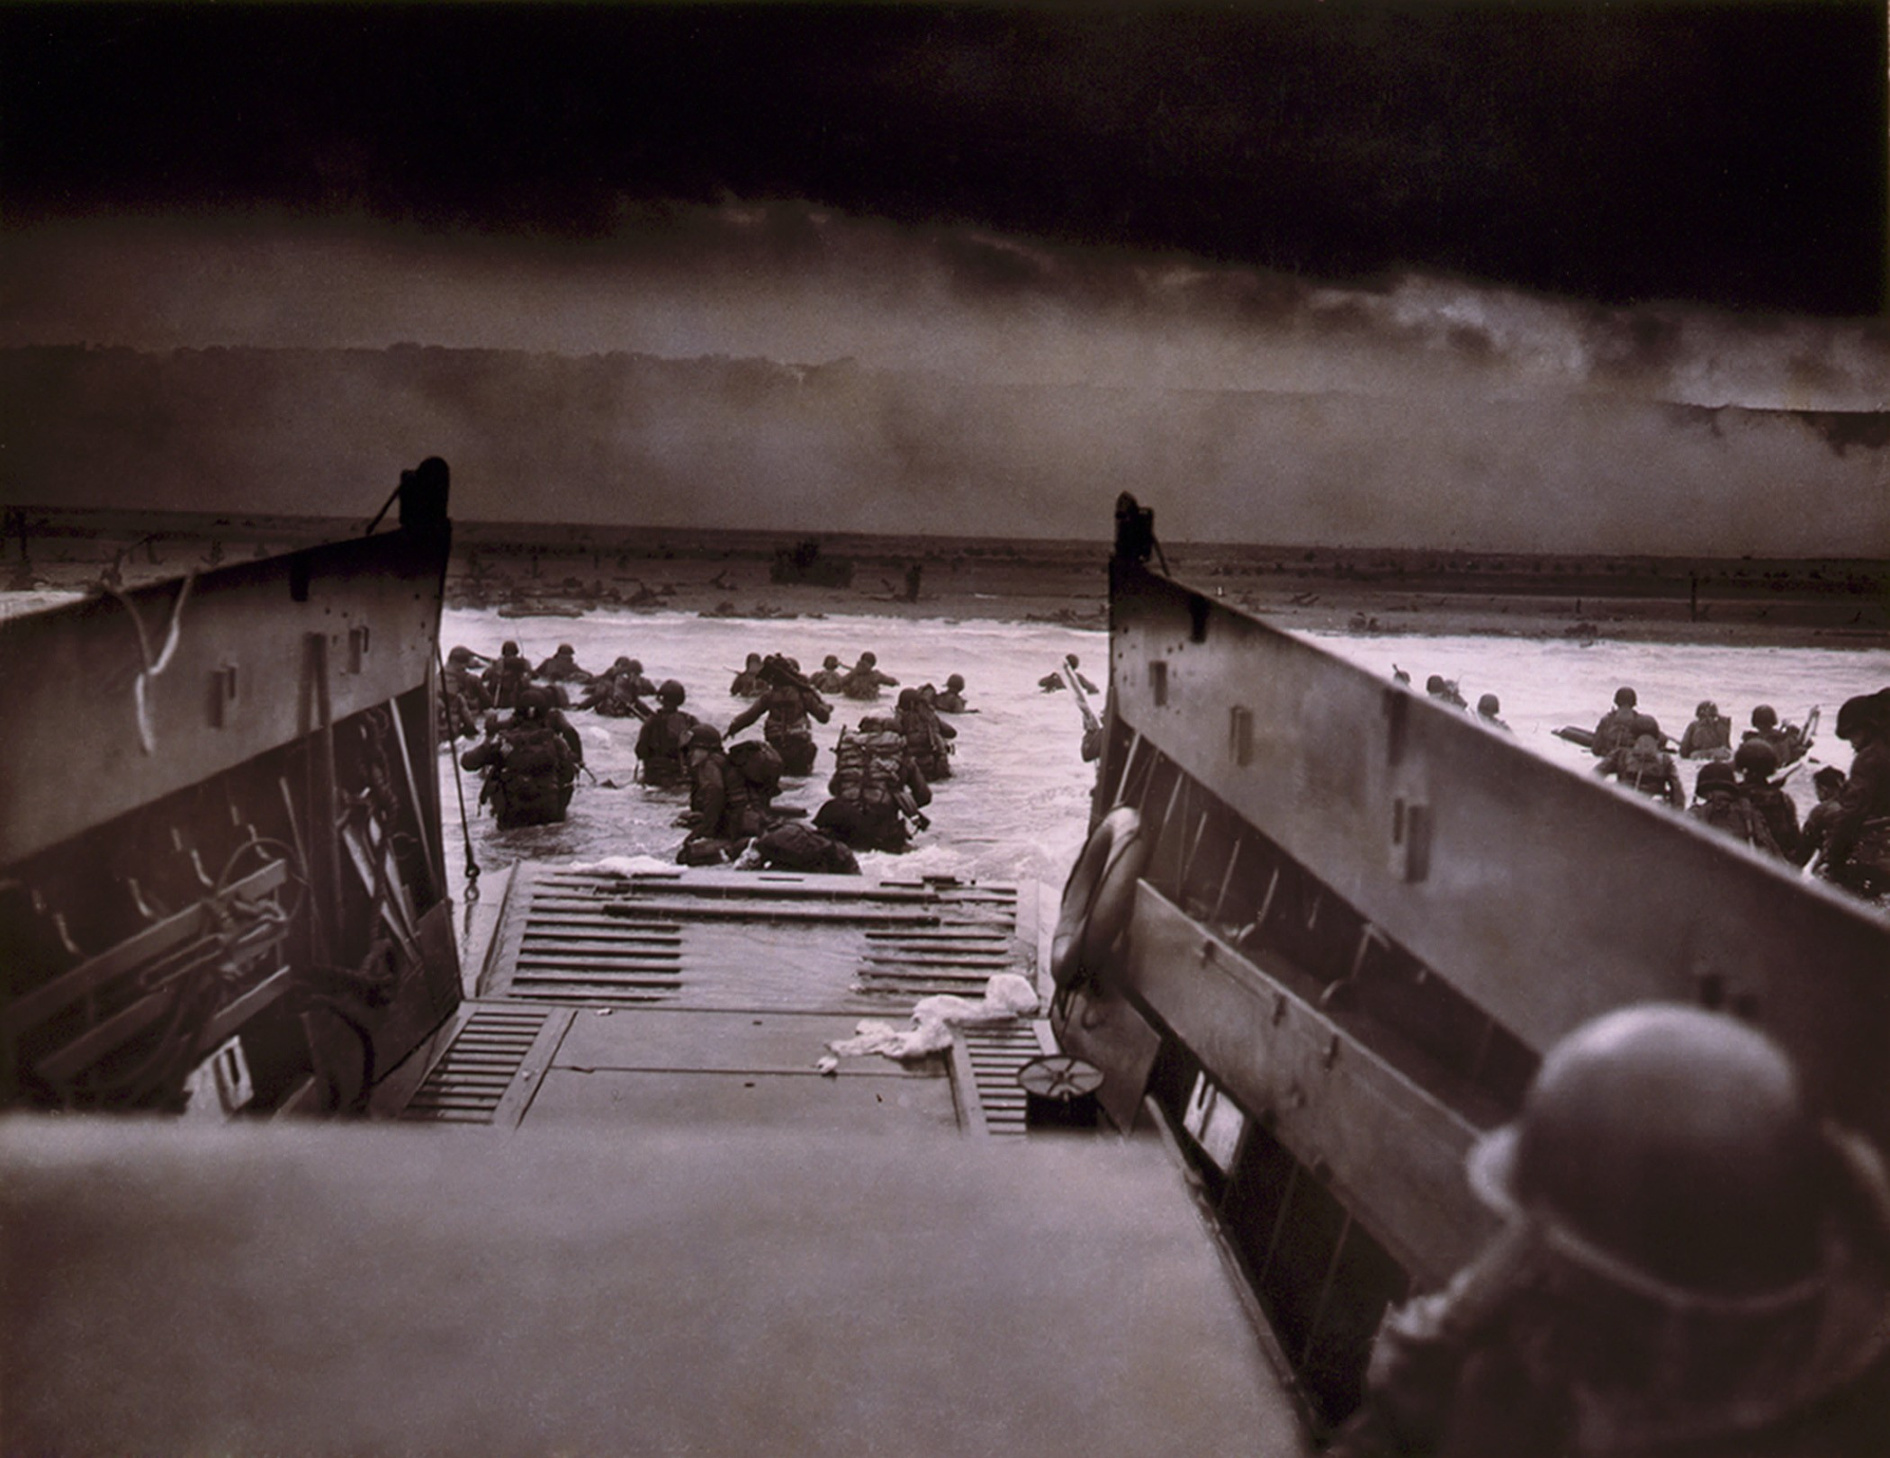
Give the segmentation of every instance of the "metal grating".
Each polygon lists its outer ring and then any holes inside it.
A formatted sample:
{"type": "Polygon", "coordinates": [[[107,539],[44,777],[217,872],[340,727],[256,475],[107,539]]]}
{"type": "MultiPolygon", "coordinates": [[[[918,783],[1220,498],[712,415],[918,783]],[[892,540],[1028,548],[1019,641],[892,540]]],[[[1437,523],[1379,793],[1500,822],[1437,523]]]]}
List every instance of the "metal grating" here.
{"type": "Polygon", "coordinates": [[[981,1115],[984,1132],[998,1136],[1014,1136],[1026,1133],[1025,1111],[1026,1093],[1017,1080],[1018,1072],[1029,1062],[1056,1049],[1045,1022],[1020,1020],[1006,1023],[958,1028],[959,1067],[969,1066],[969,1083],[981,1115]]]}
{"type": "Polygon", "coordinates": [[[946,993],[977,998],[991,976],[1016,969],[1017,895],[1013,887],[946,886],[934,888],[940,915],[930,924],[865,930],[860,979],[863,990],[925,994],[946,993]]]}
{"type": "Polygon", "coordinates": [[[628,919],[607,913],[605,896],[599,893],[616,883],[577,873],[552,872],[533,880],[529,906],[513,967],[509,995],[554,1003],[635,1005],[665,1000],[678,990],[682,981],[682,926],[674,920],[628,919]]]}
{"type": "Polygon", "coordinates": [[[502,1008],[478,1005],[400,1115],[401,1120],[443,1123],[492,1124],[501,1101],[513,1084],[551,1014],[547,1010],[502,1008]]]}
{"type": "Polygon", "coordinates": [[[978,999],[997,972],[1032,972],[1035,935],[1023,926],[1032,907],[1013,886],[986,886],[945,876],[882,882],[850,877],[709,869],[622,873],[583,867],[546,867],[524,863],[514,870],[504,914],[480,986],[489,996],[571,1007],[594,1006],[866,1012],[940,993],[978,999]]]}

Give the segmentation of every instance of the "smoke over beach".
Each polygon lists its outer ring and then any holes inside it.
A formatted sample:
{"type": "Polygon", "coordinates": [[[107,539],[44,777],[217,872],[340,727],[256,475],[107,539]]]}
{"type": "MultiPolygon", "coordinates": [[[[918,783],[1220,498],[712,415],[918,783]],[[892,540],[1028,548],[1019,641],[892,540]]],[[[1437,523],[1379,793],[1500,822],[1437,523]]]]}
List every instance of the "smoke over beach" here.
{"type": "Polygon", "coordinates": [[[1420,275],[1344,287],[1185,260],[1062,251],[974,231],[911,230],[797,206],[724,206],[644,220],[615,241],[533,247],[430,240],[400,229],[63,225],[10,239],[4,344],[7,496],[42,503],[284,512],[435,450],[454,459],[461,513],[477,518],[794,530],[1095,537],[1119,489],[1156,501],[1177,537],[1519,551],[1654,550],[1683,554],[1866,555],[1885,519],[1890,331],[1870,322],[1737,317],[1676,305],[1609,309],[1420,275]]]}
{"type": "Polygon", "coordinates": [[[0,492],[10,504],[339,512],[427,453],[451,459],[462,517],[623,525],[1093,539],[1123,488],[1155,504],[1174,537],[1340,546],[1854,556],[1880,551],[1890,517],[1881,8],[1811,7],[1468,8],[1406,15],[1315,6],[1076,13],[1030,7],[396,7],[24,7],[0,12],[0,116],[10,151],[0,186],[0,492]]]}

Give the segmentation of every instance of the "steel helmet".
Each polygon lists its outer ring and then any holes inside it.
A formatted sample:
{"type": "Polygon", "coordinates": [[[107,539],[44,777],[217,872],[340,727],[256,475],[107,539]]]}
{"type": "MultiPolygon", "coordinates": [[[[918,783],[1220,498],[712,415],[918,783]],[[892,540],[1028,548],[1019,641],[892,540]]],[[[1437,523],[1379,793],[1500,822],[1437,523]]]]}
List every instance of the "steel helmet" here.
{"type": "Polygon", "coordinates": [[[711,725],[699,723],[691,729],[688,743],[691,749],[719,750],[723,744],[720,732],[711,725]]]}
{"type": "Polygon", "coordinates": [[[1477,710],[1480,715],[1493,717],[1500,712],[1500,702],[1496,694],[1486,693],[1480,696],[1477,705],[1477,710]]]}
{"type": "Polygon", "coordinates": [[[1709,718],[1718,716],[1718,708],[1716,702],[1709,700],[1703,700],[1696,706],[1696,716],[1702,718],[1709,718]]]}
{"type": "Polygon", "coordinates": [[[823,660],[823,667],[828,670],[834,670],[838,668],[840,660],[837,655],[829,654],[823,660]]]}
{"type": "Polygon", "coordinates": [[[778,785],[783,771],[783,761],[778,751],[764,741],[746,740],[729,748],[729,758],[747,781],[765,789],[772,789],[778,785]]]}
{"type": "Polygon", "coordinates": [[[1804,1107],[1795,1070],[1783,1051],[1756,1030],[1728,1016],[1680,1005],[1644,1004],[1605,1014],[1570,1033],[1545,1056],[1516,1122],[1480,1141],[1470,1159],[1471,1186],[1484,1202],[1504,1215],[1527,1214],[1539,1221],[1548,1244],[1578,1265],[1622,1287],[1661,1297],[1736,1300],[1795,1287],[1819,1274],[1824,1220],[1836,1171],[1829,1148],[1804,1107]]]}
{"type": "Polygon", "coordinates": [[[1703,796],[1710,788],[1717,787],[1735,789],[1737,785],[1737,775],[1732,765],[1723,761],[1712,761],[1702,766],[1696,780],[1696,792],[1703,796]]]}
{"type": "Polygon", "coordinates": [[[659,701],[672,706],[680,705],[686,699],[686,690],[678,680],[668,679],[663,682],[658,691],[659,701]]]}
{"type": "Polygon", "coordinates": [[[877,661],[875,653],[871,651],[866,651],[861,654],[858,661],[859,666],[864,667],[871,667],[875,665],[877,661]]]}
{"type": "Polygon", "coordinates": [[[1734,767],[1739,770],[1768,777],[1778,768],[1779,758],[1777,751],[1762,739],[1753,738],[1744,740],[1735,751],[1733,758],[1734,767]]]}
{"type": "Polygon", "coordinates": [[[1637,704],[1637,695],[1635,690],[1628,686],[1623,686],[1615,692],[1614,701],[1617,706],[1626,707],[1631,707],[1637,704]]]}
{"type": "Polygon", "coordinates": [[[965,681],[962,675],[953,672],[946,680],[946,690],[955,692],[964,689],[965,681]]]}
{"type": "Polygon", "coordinates": [[[554,705],[554,701],[550,693],[541,688],[531,687],[521,692],[517,699],[517,712],[522,716],[538,718],[547,714],[554,705]]]}
{"type": "Polygon", "coordinates": [[[1841,739],[1850,740],[1860,731],[1874,728],[1880,732],[1890,714],[1890,689],[1885,689],[1873,694],[1856,696],[1847,700],[1840,706],[1835,725],[1835,732],[1841,739]]]}

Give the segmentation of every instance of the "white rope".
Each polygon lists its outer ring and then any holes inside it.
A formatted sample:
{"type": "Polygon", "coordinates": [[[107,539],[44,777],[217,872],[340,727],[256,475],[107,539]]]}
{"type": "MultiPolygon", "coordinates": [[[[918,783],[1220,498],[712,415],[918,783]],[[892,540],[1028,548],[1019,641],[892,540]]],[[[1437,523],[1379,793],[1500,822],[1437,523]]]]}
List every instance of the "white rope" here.
{"type": "Polygon", "coordinates": [[[134,682],[134,704],[141,748],[148,755],[155,754],[155,742],[148,702],[148,684],[167,667],[177,647],[182,611],[194,579],[194,570],[185,576],[171,611],[165,643],[154,662],[151,655],[149,637],[135,606],[123,592],[114,588],[107,589],[111,595],[123,604],[136,630],[144,666],[134,682]]]}

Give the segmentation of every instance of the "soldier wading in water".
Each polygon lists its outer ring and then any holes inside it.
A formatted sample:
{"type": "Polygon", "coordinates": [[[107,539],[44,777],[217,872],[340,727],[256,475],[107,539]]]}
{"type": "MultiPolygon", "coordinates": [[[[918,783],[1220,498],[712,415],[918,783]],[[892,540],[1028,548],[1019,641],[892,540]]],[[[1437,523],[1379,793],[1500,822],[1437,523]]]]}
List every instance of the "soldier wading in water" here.
{"type": "Polygon", "coordinates": [[[500,830],[562,821],[573,792],[580,762],[564,736],[549,718],[552,707],[549,692],[537,687],[522,691],[514,717],[461,757],[464,769],[485,772],[481,801],[492,805],[500,830]]]}
{"type": "Polygon", "coordinates": [[[762,662],[759,672],[764,688],[756,701],[730,721],[724,736],[728,741],[765,714],[764,738],[781,758],[782,772],[793,777],[811,773],[817,753],[809,716],[824,724],[831,718],[831,705],[782,657],[771,656],[762,662]]]}

